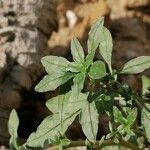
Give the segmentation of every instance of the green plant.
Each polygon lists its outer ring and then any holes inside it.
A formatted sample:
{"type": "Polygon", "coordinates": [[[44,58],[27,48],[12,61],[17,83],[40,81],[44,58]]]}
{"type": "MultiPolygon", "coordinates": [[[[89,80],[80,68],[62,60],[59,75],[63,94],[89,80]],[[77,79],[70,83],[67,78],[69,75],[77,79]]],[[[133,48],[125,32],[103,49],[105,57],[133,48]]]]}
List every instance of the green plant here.
{"type": "Polygon", "coordinates": [[[9,122],[9,132],[11,136],[10,143],[11,149],[19,150],[24,149],[30,149],[40,147],[50,146],[50,150],[58,149],[61,150],[68,147],[81,146],[86,146],[88,150],[97,149],[118,149],[121,147],[137,150],[143,149],[146,147],[145,143],[149,143],[150,141],[150,78],[143,76],[142,78],[143,88],[142,93],[136,93],[127,85],[119,83],[116,77],[121,74],[136,74],[141,72],[150,67],[150,56],[143,56],[133,59],[126,63],[124,65],[121,69],[117,70],[112,69],[111,63],[112,51],[112,47],[113,47],[111,34],[107,28],[103,26],[104,22],[104,18],[100,18],[92,25],[87,43],[88,54],[85,56],[84,51],[76,37],[71,40],[71,52],[74,62],[69,62],[66,58],[55,56],[44,56],[41,61],[47,72],[47,74],[35,88],[36,91],[41,92],[45,92],[54,90],[59,87],[60,95],[57,96],[47,101],[46,104],[47,107],[53,114],[45,118],[38,128],[36,132],[32,133],[24,144],[21,147],[18,142],[17,130],[19,122],[15,109],[11,111],[9,122]],[[68,139],[65,133],[69,126],[70,126],[77,116],[78,116],[83,131],[86,137],[86,141],[72,141],[68,139]],[[99,116],[106,113],[109,120],[109,133],[100,139],[98,135],[99,116]],[[104,61],[98,60],[93,62],[94,57],[97,49],[98,49],[104,61]],[[88,84],[88,86],[84,86],[85,80],[88,84]],[[142,142],[141,138],[143,138],[145,142],[142,142]]]}

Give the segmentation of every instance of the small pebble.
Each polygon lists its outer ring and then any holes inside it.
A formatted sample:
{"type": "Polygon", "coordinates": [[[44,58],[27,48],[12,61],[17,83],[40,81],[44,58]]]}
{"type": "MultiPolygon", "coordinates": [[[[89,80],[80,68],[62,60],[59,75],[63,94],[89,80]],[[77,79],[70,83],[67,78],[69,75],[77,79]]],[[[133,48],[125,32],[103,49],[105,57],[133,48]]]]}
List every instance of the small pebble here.
{"type": "Polygon", "coordinates": [[[5,147],[5,146],[1,146],[0,149],[1,150],[10,150],[5,147]]]}

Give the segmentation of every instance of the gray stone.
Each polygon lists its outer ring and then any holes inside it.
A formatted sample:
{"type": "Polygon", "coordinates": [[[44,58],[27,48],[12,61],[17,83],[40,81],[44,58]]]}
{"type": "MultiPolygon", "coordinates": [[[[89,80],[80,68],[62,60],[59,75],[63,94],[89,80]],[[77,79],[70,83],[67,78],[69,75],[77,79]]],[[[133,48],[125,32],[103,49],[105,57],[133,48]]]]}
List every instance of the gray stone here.
{"type": "Polygon", "coordinates": [[[40,62],[41,57],[50,53],[47,44],[48,39],[54,29],[56,29],[57,22],[56,21],[55,3],[54,0],[1,0],[0,3],[0,108],[5,108],[0,110],[0,144],[8,144],[8,140],[9,136],[8,133],[7,124],[9,113],[5,113],[10,111],[13,108],[19,108],[23,98],[22,90],[30,90],[33,85],[37,80],[44,72],[44,68],[42,66],[40,62]],[[5,122],[1,121],[6,118],[5,122]]]}
{"type": "Polygon", "coordinates": [[[1,150],[10,150],[5,147],[5,146],[1,146],[0,149],[1,150]]]}
{"type": "Polygon", "coordinates": [[[55,22],[54,18],[56,18],[54,11],[55,11],[55,4],[53,0],[13,0],[2,0],[1,5],[0,4],[1,8],[2,6],[1,13],[5,15],[6,18],[8,18],[9,25],[16,25],[27,28],[30,27],[34,27],[38,28],[48,35],[52,32],[52,30],[55,26],[55,22]]]}

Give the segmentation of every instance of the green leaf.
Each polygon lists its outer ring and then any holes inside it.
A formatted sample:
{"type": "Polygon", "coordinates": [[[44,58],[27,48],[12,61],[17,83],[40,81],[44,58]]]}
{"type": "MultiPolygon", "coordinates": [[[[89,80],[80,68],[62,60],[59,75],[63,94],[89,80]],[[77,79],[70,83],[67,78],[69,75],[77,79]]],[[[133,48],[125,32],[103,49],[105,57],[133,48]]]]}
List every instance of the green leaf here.
{"type": "Polygon", "coordinates": [[[14,109],[13,109],[10,114],[8,124],[8,128],[9,132],[12,137],[17,138],[18,136],[17,132],[19,124],[19,121],[16,110],[14,109]]]}
{"type": "Polygon", "coordinates": [[[126,124],[126,120],[127,122],[126,117],[125,119],[119,109],[115,106],[113,108],[113,112],[114,118],[117,123],[126,124]]]}
{"type": "Polygon", "coordinates": [[[127,121],[126,125],[129,126],[131,126],[135,121],[137,117],[137,108],[134,108],[129,111],[127,112],[129,112],[127,117],[127,121]]]}
{"type": "MultiPolygon", "coordinates": [[[[148,110],[144,107],[143,106],[142,111],[141,118],[142,122],[146,135],[147,138],[150,143],[150,114],[148,110]]],[[[148,89],[150,86],[150,78],[146,77],[147,76],[142,76],[142,81],[143,91],[143,95],[147,93],[149,93],[148,89]]],[[[150,104],[145,104],[145,105],[150,111],[150,104]]]]}
{"type": "Polygon", "coordinates": [[[150,67],[150,56],[142,56],[138,57],[134,59],[131,60],[125,64],[121,72],[121,73],[130,74],[134,74],[142,72],[150,67]]]}
{"type": "MultiPolygon", "coordinates": [[[[142,124],[144,128],[146,135],[147,138],[150,143],[150,114],[148,110],[144,107],[143,106],[141,117],[142,124]]],[[[150,104],[145,104],[148,109],[150,110],[150,104]]]]}
{"type": "Polygon", "coordinates": [[[143,83],[142,87],[143,95],[149,92],[148,88],[150,87],[150,78],[147,77],[143,75],[142,78],[142,85],[143,83]]]}
{"type": "MultiPolygon", "coordinates": [[[[55,136],[59,133],[60,133],[61,129],[61,125],[60,118],[59,114],[56,114],[49,116],[44,119],[42,123],[41,123],[37,129],[37,131],[31,134],[27,140],[28,141],[24,144],[29,146],[32,147],[43,147],[44,143],[47,139],[50,139],[55,140],[55,136]]],[[[68,127],[69,127],[76,117],[80,112],[81,111],[77,111],[72,113],[66,114],[67,115],[63,116],[63,120],[64,132],[66,131],[68,127]]],[[[61,134],[63,134],[62,132],[61,134]]]]}
{"type": "Polygon", "coordinates": [[[63,146],[67,146],[72,142],[68,139],[66,138],[61,140],[61,145],[63,146]]]}
{"type": "Polygon", "coordinates": [[[100,52],[100,53],[104,59],[107,63],[110,70],[111,71],[112,71],[111,66],[112,49],[113,45],[112,38],[110,31],[105,27],[103,27],[101,31],[100,42],[99,48],[100,52]]]}
{"type": "Polygon", "coordinates": [[[19,123],[19,119],[17,115],[17,113],[15,109],[13,109],[10,114],[8,124],[8,130],[11,136],[10,140],[9,144],[10,142],[10,146],[12,150],[13,149],[19,150],[19,146],[17,141],[18,135],[17,131],[18,129],[19,123]]]}
{"type": "Polygon", "coordinates": [[[105,135],[103,135],[99,142],[99,148],[101,146],[105,139],[105,135]]]}
{"type": "Polygon", "coordinates": [[[58,73],[54,73],[49,75],[49,74],[44,77],[38,84],[37,86],[36,84],[35,90],[39,92],[43,92],[52,91],[56,89],[58,87],[66,82],[73,77],[74,77],[74,74],[73,73],[65,72],[56,72],[58,73]]]}
{"type": "Polygon", "coordinates": [[[104,21],[104,17],[102,17],[99,19],[93,24],[89,33],[88,46],[88,53],[95,52],[95,51],[99,44],[100,40],[101,31],[103,27],[104,21]]]}
{"type": "Polygon", "coordinates": [[[125,133],[129,135],[132,131],[131,129],[132,125],[135,121],[135,120],[137,117],[137,110],[136,108],[130,109],[130,108],[128,109],[127,107],[127,118],[124,117],[121,112],[118,108],[114,106],[113,110],[115,122],[120,124],[117,129],[117,132],[121,133],[123,136],[125,133]]]}
{"type": "Polygon", "coordinates": [[[89,76],[93,79],[99,79],[105,76],[106,75],[106,71],[105,64],[101,61],[95,61],[90,68],[89,76]]]}
{"type": "Polygon", "coordinates": [[[44,66],[46,71],[48,72],[46,73],[60,72],[61,70],[61,72],[65,70],[65,69],[70,63],[68,60],[62,57],[54,56],[46,56],[42,58],[41,61],[43,65],[44,66]]]}
{"type": "Polygon", "coordinates": [[[72,94],[74,95],[71,95],[75,98],[78,98],[79,94],[83,88],[84,87],[85,75],[85,74],[81,72],[80,74],[79,72],[73,80],[73,84],[74,83],[72,87],[72,94]]]}
{"type": "Polygon", "coordinates": [[[103,27],[104,21],[104,17],[102,17],[99,19],[93,24],[89,33],[89,36],[87,44],[88,48],[88,54],[86,58],[86,65],[89,66],[93,61],[93,57],[94,59],[95,52],[100,42],[100,39],[101,31],[103,27]]]}
{"type": "Polygon", "coordinates": [[[66,69],[70,63],[68,60],[62,57],[54,56],[46,56],[42,58],[41,61],[45,68],[48,73],[49,74],[45,76],[39,83],[35,88],[36,91],[41,92],[45,92],[54,90],[59,86],[63,84],[68,81],[68,80],[74,76],[74,74],[66,71],[66,69]]]}
{"type": "Polygon", "coordinates": [[[96,140],[96,138],[98,130],[98,122],[99,122],[98,118],[99,116],[94,102],[90,103],[88,101],[82,109],[80,119],[80,123],[82,127],[82,129],[84,133],[88,139],[88,140],[92,141],[92,142],[96,140]]]}
{"type": "Polygon", "coordinates": [[[85,95],[87,94],[80,94],[77,100],[73,102],[74,101],[71,101],[70,97],[72,93],[71,92],[71,91],[63,95],[60,95],[51,99],[48,101],[47,101],[46,105],[50,111],[51,110],[54,114],[58,113],[60,118],[60,124],[61,122],[60,127],[61,125],[60,133],[63,134],[65,132],[66,128],[64,125],[64,115],[65,117],[67,113],[67,115],[81,110],[81,109],[84,105],[86,101],[87,96],[85,95]]]}
{"type": "Polygon", "coordinates": [[[64,95],[59,95],[48,100],[46,103],[47,108],[51,111],[53,112],[51,113],[58,113],[59,111],[59,101],[63,101],[65,107],[66,103],[67,105],[71,94],[71,92],[69,92],[65,94],[65,98],[64,99],[64,95]]]}
{"type": "Polygon", "coordinates": [[[131,109],[127,109],[127,114],[128,112],[127,118],[123,117],[122,113],[121,112],[118,108],[114,106],[114,108],[113,108],[115,120],[120,123],[126,127],[130,127],[134,122],[137,116],[137,109],[135,108],[131,109]]]}
{"type": "Polygon", "coordinates": [[[75,62],[83,64],[84,62],[84,52],[82,47],[79,42],[77,38],[73,38],[71,41],[71,53],[73,57],[73,59],[75,62]]]}
{"type": "Polygon", "coordinates": [[[60,111],[59,109],[59,105],[60,101],[63,101],[63,108],[62,108],[64,113],[68,113],[71,109],[71,111],[75,111],[79,110],[83,107],[85,103],[87,98],[87,94],[80,93],[78,99],[77,98],[74,102],[71,98],[73,97],[71,97],[72,91],[69,92],[65,94],[65,98],[64,95],[60,95],[53,98],[49,99],[46,103],[47,108],[54,113],[58,113],[60,111]]]}
{"type": "Polygon", "coordinates": [[[83,67],[83,65],[79,63],[75,62],[71,62],[66,68],[66,71],[75,72],[76,73],[81,71],[83,67]]]}

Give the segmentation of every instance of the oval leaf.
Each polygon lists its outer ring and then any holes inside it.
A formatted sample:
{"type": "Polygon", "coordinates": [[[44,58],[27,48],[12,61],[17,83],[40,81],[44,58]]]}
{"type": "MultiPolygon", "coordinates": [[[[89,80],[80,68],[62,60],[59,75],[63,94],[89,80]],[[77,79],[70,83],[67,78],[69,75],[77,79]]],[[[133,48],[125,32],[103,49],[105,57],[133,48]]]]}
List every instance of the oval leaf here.
{"type": "MultiPolygon", "coordinates": [[[[148,110],[144,107],[143,106],[141,118],[142,122],[146,135],[147,138],[150,143],[150,114],[148,110]]],[[[143,95],[147,93],[149,93],[148,89],[150,86],[150,78],[146,77],[147,76],[142,76],[142,81],[143,91],[143,95]]],[[[150,104],[145,104],[145,105],[150,111],[150,104]]]]}
{"type": "Polygon", "coordinates": [[[99,44],[100,40],[100,36],[101,30],[103,27],[104,21],[104,17],[102,17],[99,19],[93,24],[89,33],[88,46],[88,53],[95,52],[95,51],[99,44]]]}
{"type": "Polygon", "coordinates": [[[96,140],[96,138],[98,130],[98,121],[99,123],[98,116],[99,116],[94,102],[91,103],[87,102],[85,106],[85,107],[82,108],[80,119],[80,123],[82,127],[82,129],[84,133],[88,139],[89,140],[92,142],[96,140]]]}
{"type": "Polygon", "coordinates": [[[16,139],[18,136],[17,132],[19,124],[19,121],[16,110],[14,109],[13,109],[10,114],[8,124],[8,130],[10,134],[13,138],[14,139],[16,139]]]}
{"type": "Polygon", "coordinates": [[[93,79],[99,79],[105,76],[106,75],[106,71],[105,64],[101,61],[95,61],[90,68],[89,76],[93,79]]]}
{"type": "Polygon", "coordinates": [[[59,70],[64,71],[64,69],[68,66],[70,62],[66,59],[62,57],[54,56],[46,56],[42,58],[41,61],[43,65],[44,66],[46,71],[47,71],[47,73],[59,72],[61,71],[59,70]]]}
{"type": "Polygon", "coordinates": [[[77,98],[74,102],[74,97],[72,100],[72,91],[69,92],[65,94],[65,98],[64,95],[60,95],[50,99],[46,102],[46,105],[49,110],[53,112],[51,113],[59,113],[60,109],[59,110],[59,105],[60,101],[63,101],[63,108],[62,108],[64,113],[68,113],[69,111],[73,111],[73,112],[81,109],[84,104],[85,103],[87,99],[87,95],[82,93],[79,94],[78,99],[77,98]],[[72,109],[69,109],[70,108],[72,109]]]}
{"type": "MultiPolygon", "coordinates": [[[[149,111],[145,108],[143,106],[141,117],[142,124],[144,128],[146,135],[147,138],[150,143],[150,115],[149,111]]],[[[145,104],[148,109],[150,110],[150,104],[145,104]]]]}
{"type": "Polygon", "coordinates": [[[95,52],[100,42],[100,38],[101,30],[103,27],[104,21],[104,17],[102,17],[99,19],[93,24],[89,33],[89,36],[87,44],[88,48],[88,54],[86,58],[86,62],[87,68],[93,61],[93,57],[94,59],[95,52]]]}
{"type": "Polygon", "coordinates": [[[133,110],[128,111],[127,121],[126,125],[129,126],[131,126],[135,121],[137,117],[137,109],[135,108],[131,109],[133,110]]]}
{"type": "Polygon", "coordinates": [[[105,27],[103,27],[101,31],[100,42],[99,48],[100,52],[100,54],[101,54],[103,58],[106,62],[107,63],[110,70],[111,71],[112,71],[111,66],[112,49],[113,45],[112,41],[112,37],[110,31],[105,27]]]}
{"type": "Polygon", "coordinates": [[[131,60],[125,64],[121,72],[121,73],[130,74],[134,74],[142,72],[147,69],[150,68],[150,56],[141,56],[136,58],[131,60]]]}
{"type": "Polygon", "coordinates": [[[56,72],[58,73],[54,73],[50,75],[46,75],[38,84],[35,88],[36,91],[41,92],[53,91],[54,90],[58,87],[66,82],[73,77],[74,77],[74,74],[73,73],[65,72],[56,72]]]}
{"type": "Polygon", "coordinates": [[[63,101],[65,107],[67,103],[68,104],[69,99],[71,94],[71,92],[69,92],[65,94],[65,98],[64,99],[64,95],[60,95],[52,98],[47,101],[46,104],[47,108],[53,113],[59,113],[60,109],[59,111],[59,101],[63,101]]]}
{"type": "Polygon", "coordinates": [[[71,41],[71,53],[73,57],[73,59],[75,62],[82,63],[83,65],[84,61],[84,54],[83,49],[79,42],[77,38],[73,38],[71,41]]]}
{"type": "MultiPolygon", "coordinates": [[[[42,123],[41,123],[37,129],[37,131],[31,134],[27,140],[26,144],[24,145],[27,145],[31,147],[43,147],[44,144],[46,140],[51,139],[51,140],[55,140],[56,135],[61,132],[61,125],[60,118],[59,114],[56,114],[49,116],[44,119],[42,123]]],[[[78,111],[73,113],[67,114],[65,115],[63,119],[63,125],[64,133],[71,124],[79,113],[81,111],[78,111]]],[[[63,134],[62,132],[61,134],[63,134]]]]}
{"type": "Polygon", "coordinates": [[[147,76],[142,76],[142,87],[143,95],[149,92],[148,88],[150,87],[150,78],[146,77],[147,76]]]}

